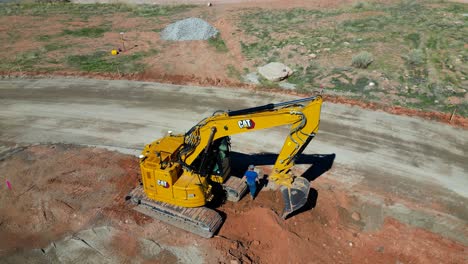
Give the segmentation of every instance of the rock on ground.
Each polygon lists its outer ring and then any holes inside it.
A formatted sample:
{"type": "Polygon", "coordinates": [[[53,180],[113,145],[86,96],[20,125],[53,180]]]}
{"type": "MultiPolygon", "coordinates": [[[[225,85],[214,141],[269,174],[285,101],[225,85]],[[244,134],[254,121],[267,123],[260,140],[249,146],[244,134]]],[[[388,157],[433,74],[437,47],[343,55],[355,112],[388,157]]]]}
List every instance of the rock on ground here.
{"type": "Polygon", "coordinates": [[[189,18],[182,20],[178,21],[167,26],[161,33],[161,38],[165,40],[181,41],[196,40],[206,40],[210,38],[214,37],[218,34],[218,30],[205,21],[201,19],[197,18],[189,18]]]}
{"type": "Polygon", "coordinates": [[[282,82],[281,83],[280,81],[279,86],[284,89],[292,90],[296,89],[296,85],[292,83],[290,83],[286,81],[282,82]]]}
{"type": "Polygon", "coordinates": [[[265,78],[270,81],[274,81],[274,82],[283,80],[284,79],[291,75],[293,72],[289,67],[281,63],[276,62],[272,62],[268,64],[261,67],[258,67],[258,72],[265,78]]]}
{"type": "Polygon", "coordinates": [[[244,82],[247,83],[255,84],[257,84],[255,85],[260,84],[259,77],[257,74],[258,73],[252,72],[254,73],[249,73],[243,76],[244,82]]]}

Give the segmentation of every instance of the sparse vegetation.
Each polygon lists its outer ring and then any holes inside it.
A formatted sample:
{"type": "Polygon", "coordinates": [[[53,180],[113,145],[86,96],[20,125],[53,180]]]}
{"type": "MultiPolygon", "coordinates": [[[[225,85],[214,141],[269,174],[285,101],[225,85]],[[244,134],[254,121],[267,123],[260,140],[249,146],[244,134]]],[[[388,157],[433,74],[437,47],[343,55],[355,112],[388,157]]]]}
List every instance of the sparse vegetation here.
{"type": "Polygon", "coordinates": [[[365,18],[345,21],[340,25],[342,26],[344,31],[347,32],[377,32],[381,30],[387,26],[389,22],[389,18],[388,17],[380,16],[373,16],[365,18]]]}
{"type": "Polygon", "coordinates": [[[50,43],[45,45],[44,47],[45,51],[49,52],[52,51],[68,48],[70,46],[64,43],[59,43],[53,42],[55,43],[50,43]]]}
{"type": "Polygon", "coordinates": [[[447,111],[448,98],[458,97],[462,102],[466,93],[462,88],[467,85],[468,72],[465,66],[467,59],[464,37],[466,18],[462,15],[468,13],[468,5],[438,2],[437,6],[418,1],[402,1],[396,4],[359,2],[348,8],[321,11],[300,9],[282,10],[253,10],[242,15],[240,25],[242,32],[248,36],[248,40],[241,39],[242,51],[246,58],[259,65],[275,60],[286,62],[295,70],[295,74],[288,79],[302,91],[310,91],[318,88],[320,84],[324,84],[330,92],[354,96],[368,100],[397,102],[401,105],[424,109],[447,111]],[[359,84],[359,75],[380,85],[368,88],[363,92],[356,88],[359,84]],[[337,71],[348,67],[350,61],[353,68],[337,71]],[[314,53],[312,62],[307,55],[314,53]],[[364,49],[369,53],[358,53],[364,49]],[[434,105],[434,99],[440,103],[434,105]],[[372,70],[361,70],[369,67],[372,70]]]}
{"type": "Polygon", "coordinates": [[[151,55],[157,53],[156,49],[149,52],[139,52],[128,54],[123,53],[116,56],[112,56],[109,52],[100,51],[92,54],[78,55],[72,55],[67,57],[67,62],[69,65],[82,71],[91,72],[101,72],[124,73],[134,73],[141,72],[145,69],[145,65],[141,63],[141,59],[146,56],[151,55]]]}
{"type": "Polygon", "coordinates": [[[109,30],[108,28],[102,27],[91,27],[87,28],[82,28],[74,30],[66,29],[63,32],[63,34],[78,37],[82,37],[95,38],[102,37],[105,32],[109,30]]]}
{"type": "Polygon", "coordinates": [[[352,65],[355,67],[364,69],[368,67],[374,60],[373,55],[370,53],[366,51],[363,51],[352,57],[352,65]]]}
{"type": "Polygon", "coordinates": [[[34,68],[42,57],[44,55],[39,51],[31,51],[27,52],[21,53],[15,56],[15,60],[10,64],[19,71],[33,70],[34,68]]]}
{"type": "Polygon", "coordinates": [[[404,57],[408,64],[414,66],[422,65],[424,63],[425,59],[425,57],[424,52],[420,49],[413,49],[404,57]]]}
{"type": "Polygon", "coordinates": [[[310,63],[307,67],[303,68],[305,67],[300,66],[294,69],[294,74],[288,78],[288,82],[292,83],[296,85],[298,89],[304,89],[305,92],[307,88],[318,88],[319,85],[315,83],[318,79],[318,78],[321,74],[321,70],[319,65],[318,64],[310,63]]]}
{"type": "Polygon", "coordinates": [[[67,62],[69,65],[82,71],[91,72],[108,72],[121,73],[138,72],[142,70],[144,66],[136,61],[141,58],[143,54],[139,53],[127,56],[123,55],[115,56],[111,56],[110,53],[101,51],[92,54],[80,55],[74,55],[67,57],[67,62]]]}
{"type": "Polygon", "coordinates": [[[158,5],[138,5],[130,7],[134,16],[145,17],[171,16],[178,13],[184,12],[190,9],[195,7],[195,5],[164,5],[166,6],[158,5]]]}
{"type": "Polygon", "coordinates": [[[228,77],[233,78],[240,81],[242,80],[242,76],[240,72],[236,69],[234,65],[228,65],[227,68],[227,73],[228,77]]]}
{"type": "Polygon", "coordinates": [[[41,35],[36,38],[38,41],[42,41],[43,42],[51,40],[52,37],[49,35],[41,35]]]}
{"type": "Polygon", "coordinates": [[[160,5],[132,5],[120,3],[116,4],[76,4],[65,2],[43,3],[32,3],[10,4],[2,4],[2,8],[0,10],[0,16],[20,15],[37,16],[48,16],[61,14],[84,18],[100,15],[105,16],[109,16],[116,13],[128,14],[133,16],[150,18],[155,17],[170,16],[187,11],[195,7],[195,5],[168,5],[164,6],[160,5]]]}
{"type": "Polygon", "coordinates": [[[405,40],[409,41],[412,45],[414,48],[418,48],[420,46],[421,38],[420,34],[418,33],[411,33],[407,35],[406,34],[405,40]]]}
{"type": "Polygon", "coordinates": [[[265,88],[266,89],[277,89],[279,88],[279,84],[277,82],[273,82],[268,80],[261,76],[260,75],[258,80],[259,80],[261,87],[265,88]]]}
{"type": "MultiPolygon", "coordinates": [[[[18,53],[3,59],[0,63],[0,70],[5,72],[44,71],[60,70],[69,67],[82,71],[93,72],[111,72],[130,73],[142,71],[145,67],[142,61],[146,56],[156,55],[157,51],[140,50],[121,54],[115,57],[110,56],[110,50],[121,43],[109,44],[107,40],[101,43],[97,41],[97,45],[93,48],[99,50],[90,54],[84,54],[70,55],[70,47],[84,49],[88,48],[87,44],[83,44],[78,38],[91,38],[98,39],[103,37],[106,32],[114,32],[118,29],[112,27],[111,17],[115,14],[119,14],[124,17],[143,17],[147,19],[172,16],[189,10],[195,6],[187,5],[155,6],[116,4],[73,4],[66,1],[47,0],[33,3],[9,4],[2,4],[0,11],[0,16],[27,16],[34,20],[40,21],[45,16],[52,18],[59,16],[68,17],[59,23],[63,23],[63,29],[57,33],[41,32],[34,36],[33,42],[40,42],[42,46],[29,51],[18,53]],[[77,26],[71,22],[85,23],[92,19],[102,20],[102,24],[95,26],[77,26]],[[53,52],[53,55],[48,54],[53,52]]],[[[0,41],[5,41],[9,43],[14,43],[22,38],[21,29],[9,30],[4,40],[0,33],[0,41]]]]}
{"type": "Polygon", "coordinates": [[[357,9],[361,9],[366,7],[368,4],[365,2],[357,2],[353,4],[353,8],[357,9]]]}
{"type": "Polygon", "coordinates": [[[72,1],[68,0],[36,0],[33,2],[38,3],[49,3],[47,4],[54,3],[69,3],[72,1]]]}
{"type": "Polygon", "coordinates": [[[336,84],[336,89],[344,91],[350,91],[359,94],[365,94],[369,95],[369,94],[371,90],[369,89],[367,90],[365,89],[371,81],[369,78],[365,77],[360,77],[355,81],[347,77],[342,78],[344,79],[336,78],[332,78],[332,83],[336,84]]]}
{"type": "Polygon", "coordinates": [[[228,49],[224,41],[221,37],[220,34],[217,34],[215,37],[208,39],[208,43],[216,49],[216,51],[221,52],[227,52],[228,50],[228,49]]]}

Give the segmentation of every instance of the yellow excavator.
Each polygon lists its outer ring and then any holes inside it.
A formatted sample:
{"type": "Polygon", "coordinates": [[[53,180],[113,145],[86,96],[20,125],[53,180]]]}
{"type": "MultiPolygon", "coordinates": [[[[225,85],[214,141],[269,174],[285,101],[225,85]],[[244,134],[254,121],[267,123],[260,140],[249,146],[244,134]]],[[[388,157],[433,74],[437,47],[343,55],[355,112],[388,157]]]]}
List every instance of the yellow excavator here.
{"type": "Polygon", "coordinates": [[[205,206],[209,202],[226,198],[231,201],[239,201],[248,189],[240,177],[231,176],[230,145],[230,136],[290,124],[290,131],[278,156],[268,180],[279,186],[285,204],[283,218],[300,208],[306,203],[311,184],[306,178],[294,176],[291,171],[295,161],[318,131],[322,101],[321,95],[296,100],[233,111],[217,111],[211,116],[201,121],[184,134],[173,134],[169,132],[166,136],[145,146],[140,157],[142,184],[130,192],[126,199],[136,205],[134,209],[149,216],[207,238],[212,237],[222,224],[222,218],[216,211],[205,206]],[[221,186],[226,197],[220,197],[216,191],[221,186]]]}

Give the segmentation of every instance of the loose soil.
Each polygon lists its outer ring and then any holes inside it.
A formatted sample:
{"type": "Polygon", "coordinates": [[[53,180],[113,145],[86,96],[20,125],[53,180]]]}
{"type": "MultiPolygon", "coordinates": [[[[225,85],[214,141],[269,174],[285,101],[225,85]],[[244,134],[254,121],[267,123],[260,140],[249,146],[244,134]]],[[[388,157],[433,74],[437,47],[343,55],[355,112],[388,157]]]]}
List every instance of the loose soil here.
{"type": "MultiPolygon", "coordinates": [[[[366,224],[363,216],[353,210],[358,204],[352,193],[323,176],[313,182],[318,199],[312,199],[303,211],[285,220],[280,218],[282,202],[278,192],[263,190],[254,202],[244,199],[237,203],[227,203],[218,208],[226,219],[218,234],[213,239],[204,239],[151,219],[133,211],[123,198],[138,183],[139,175],[138,160],[134,157],[96,148],[60,145],[37,145],[14,149],[3,155],[0,164],[1,181],[9,180],[12,186],[11,190],[2,184],[0,195],[0,261],[21,261],[35,252],[33,248],[47,248],[42,252],[51,252],[49,244],[70,245],[68,236],[75,235],[103,254],[112,254],[119,262],[138,261],[148,263],[229,263],[235,259],[240,263],[427,263],[431,262],[448,263],[465,263],[467,246],[420,228],[404,224],[388,216],[379,230],[367,231],[362,227],[366,224]],[[90,227],[96,235],[90,237],[90,227]]],[[[70,248],[67,254],[71,257],[78,249],[70,248]]],[[[92,258],[103,258],[98,254],[94,254],[92,258]]],[[[103,264],[109,260],[100,259],[103,264]]],[[[64,250],[57,246],[54,250],[64,250]]],[[[339,173],[333,170],[327,173],[339,173]]]]}
{"type": "Polygon", "coordinates": [[[86,149],[64,145],[53,145],[51,146],[35,146],[25,149],[1,162],[0,169],[3,181],[9,180],[13,188],[9,190],[2,184],[0,197],[1,233],[2,238],[10,238],[0,240],[0,247],[4,251],[9,252],[18,249],[36,248],[55,240],[68,233],[80,230],[106,217],[113,217],[116,212],[120,211],[123,205],[123,198],[138,180],[136,160],[131,157],[98,149],[86,149]]]}

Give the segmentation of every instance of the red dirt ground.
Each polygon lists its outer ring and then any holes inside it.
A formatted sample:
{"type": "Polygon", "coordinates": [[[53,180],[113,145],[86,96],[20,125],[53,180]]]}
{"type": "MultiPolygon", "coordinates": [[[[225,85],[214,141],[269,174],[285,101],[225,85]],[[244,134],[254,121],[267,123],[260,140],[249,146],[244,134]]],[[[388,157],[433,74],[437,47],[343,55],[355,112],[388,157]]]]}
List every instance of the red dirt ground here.
{"type": "Polygon", "coordinates": [[[2,183],[0,197],[0,243],[0,253],[43,246],[71,232],[80,230],[104,217],[114,217],[115,211],[120,209],[124,203],[122,199],[137,182],[137,175],[136,170],[138,163],[134,158],[98,149],[86,149],[64,145],[54,145],[50,146],[33,146],[22,151],[7,160],[0,163],[0,175],[11,182],[12,190],[8,190],[2,183]]]}
{"type": "MultiPolygon", "coordinates": [[[[217,236],[211,239],[203,239],[137,213],[126,205],[123,198],[138,182],[139,172],[137,158],[96,148],[77,147],[69,145],[39,145],[26,148],[0,162],[0,175],[12,183],[13,189],[9,190],[2,184],[0,197],[0,257],[22,250],[45,247],[51,242],[83,229],[104,224],[112,226],[120,231],[109,244],[125,263],[133,259],[140,253],[137,238],[157,239],[171,245],[183,246],[196,245],[204,251],[206,263],[230,263],[231,259],[243,263],[463,263],[466,259],[466,247],[456,242],[425,230],[403,224],[392,218],[386,218],[382,227],[374,232],[363,231],[361,223],[351,210],[355,202],[352,194],[335,186],[340,185],[323,176],[314,182],[314,187],[318,192],[317,206],[284,220],[279,217],[282,206],[280,193],[272,191],[262,191],[255,201],[242,200],[238,203],[227,203],[218,208],[227,217],[217,236]]],[[[168,252],[167,263],[175,263],[176,259],[168,252]]]]}
{"type": "Polygon", "coordinates": [[[219,234],[220,238],[214,241],[214,246],[218,249],[225,252],[227,258],[239,259],[247,263],[403,263],[463,263],[465,259],[465,246],[425,230],[406,225],[392,218],[386,218],[384,224],[380,230],[373,232],[364,232],[357,221],[351,217],[352,213],[349,209],[353,202],[350,194],[338,189],[329,190],[320,187],[332,181],[321,179],[315,184],[319,194],[316,208],[294,216],[284,221],[279,216],[281,212],[281,199],[279,193],[269,191],[261,193],[257,199],[252,202],[244,200],[234,205],[230,204],[223,207],[223,212],[227,213],[227,219],[219,234]]]}

